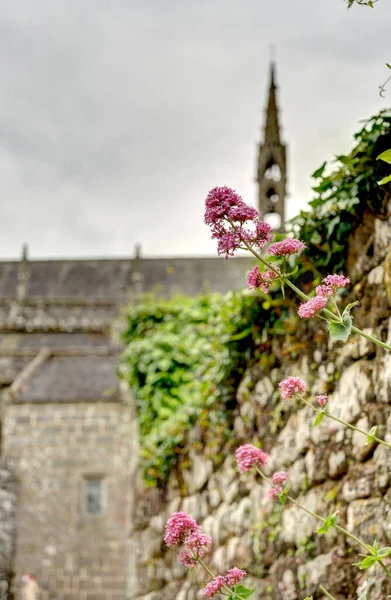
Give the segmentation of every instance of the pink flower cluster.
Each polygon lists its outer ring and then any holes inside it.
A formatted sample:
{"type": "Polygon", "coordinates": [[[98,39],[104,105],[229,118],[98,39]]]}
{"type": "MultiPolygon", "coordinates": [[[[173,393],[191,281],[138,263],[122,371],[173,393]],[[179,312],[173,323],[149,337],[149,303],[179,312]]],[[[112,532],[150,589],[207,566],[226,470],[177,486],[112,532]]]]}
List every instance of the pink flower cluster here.
{"type": "MultiPolygon", "coordinates": [[[[186,567],[197,567],[199,560],[203,558],[206,552],[210,547],[212,543],[212,539],[201,530],[194,518],[183,512],[174,512],[168,520],[165,529],[164,540],[167,546],[174,546],[183,543],[185,547],[179,554],[179,561],[186,567]]],[[[209,582],[204,589],[204,595],[211,597],[218,592],[225,586],[227,590],[247,576],[245,571],[234,567],[228,571],[223,575],[218,575],[209,582]]]]}
{"type": "Polygon", "coordinates": [[[235,455],[238,465],[239,471],[242,473],[249,471],[252,467],[257,466],[262,466],[266,464],[268,460],[268,455],[258,448],[250,444],[246,444],[241,446],[236,450],[235,455]]]}
{"type": "Polygon", "coordinates": [[[167,522],[165,529],[164,541],[168,547],[177,545],[184,542],[185,538],[189,535],[197,531],[198,526],[194,518],[193,518],[184,512],[174,512],[167,522]]]}
{"type": "Polygon", "coordinates": [[[326,395],[318,395],[317,397],[316,395],[316,400],[319,406],[323,408],[325,407],[328,401],[328,396],[326,395]]]}
{"type": "Polygon", "coordinates": [[[305,303],[301,304],[298,310],[298,313],[301,318],[305,318],[314,317],[321,310],[326,307],[329,298],[335,295],[338,288],[345,287],[350,283],[350,279],[342,275],[329,275],[322,280],[322,285],[316,286],[316,295],[305,303]]]}
{"type": "Polygon", "coordinates": [[[273,486],[268,492],[267,494],[270,498],[274,499],[278,497],[283,491],[283,485],[287,482],[289,478],[289,474],[284,471],[280,471],[282,472],[277,472],[272,476],[273,486]]]}
{"type": "Polygon", "coordinates": [[[321,310],[326,307],[328,299],[324,296],[320,296],[316,295],[316,296],[312,298],[306,302],[300,305],[297,312],[300,318],[306,318],[313,317],[321,310]]]}
{"type": "Polygon", "coordinates": [[[215,577],[205,586],[204,590],[204,594],[208,597],[213,597],[217,593],[225,586],[230,588],[237,584],[240,581],[245,578],[247,574],[246,571],[234,567],[230,570],[224,575],[219,575],[215,577]]]}
{"type": "Polygon", "coordinates": [[[305,244],[298,240],[293,238],[285,238],[284,240],[277,242],[273,243],[268,249],[268,254],[276,256],[288,256],[297,253],[301,252],[306,247],[305,244]]]}
{"type": "Polygon", "coordinates": [[[291,376],[286,379],[281,381],[279,384],[281,395],[284,400],[288,400],[292,398],[296,394],[301,392],[305,392],[306,388],[306,385],[300,378],[291,376]]]}
{"type": "Polygon", "coordinates": [[[266,294],[271,284],[279,275],[271,269],[267,269],[263,271],[260,271],[258,266],[256,266],[247,274],[247,281],[249,289],[255,289],[260,288],[266,294]]]}
{"type": "Polygon", "coordinates": [[[167,546],[174,546],[183,543],[185,547],[179,554],[179,560],[185,567],[196,567],[198,563],[197,559],[203,557],[212,544],[212,539],[202,531],[193,518],[184,512],[174,512],[167,522],[165,530],[164,540],[167,546]]]}
{"type": "Polygon", "coordinates": [[[211,189],[206,199],[205,218],[205,223],[211,227],[212,233],[212,238],[218,240],[218,254],[223,255],[227,258],[234,255],[235,250],[242,248],[246,245],[261,248],[273,238],[271,225],[259,220],[259,216],[256,209],[247,205],[237,193],[230,188],[224,186],[211,189]],[[244,228],[245,223],[249,224],[250,228],[244,228]]]}

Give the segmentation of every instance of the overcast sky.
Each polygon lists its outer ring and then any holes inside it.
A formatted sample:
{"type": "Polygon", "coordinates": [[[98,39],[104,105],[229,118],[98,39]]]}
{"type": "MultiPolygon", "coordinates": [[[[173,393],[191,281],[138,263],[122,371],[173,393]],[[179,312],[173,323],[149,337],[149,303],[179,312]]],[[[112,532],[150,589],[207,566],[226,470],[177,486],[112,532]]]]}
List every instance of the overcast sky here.
{"type": "Polygon", "coordinates": [[[31,258],[133,255],[135,243],[141,243],[143,255],[213,255],[216,249],[203,222],[203,201],[210,187],[226,184],[236,188],[249,203],[256,204],[255,168],[258,144],[261,136],[268,82],[270,44],[276,44],[278,96],[284,141],[288,144],[289,176],[288,216],[293,216],[311,197],[311,174],[324,160],[349,150],[358,121],[391,104],[391,88],[386,99],[379,98],[378,87],[387,77],[386,61],[391,62],[391,0],[379,0],[374,10],[358,6],[348,11],[342,0],[33,0],[0,1],[0,165],[1,171],[0,258],[19,258],[22,242],[28,242],[31,258]]]}

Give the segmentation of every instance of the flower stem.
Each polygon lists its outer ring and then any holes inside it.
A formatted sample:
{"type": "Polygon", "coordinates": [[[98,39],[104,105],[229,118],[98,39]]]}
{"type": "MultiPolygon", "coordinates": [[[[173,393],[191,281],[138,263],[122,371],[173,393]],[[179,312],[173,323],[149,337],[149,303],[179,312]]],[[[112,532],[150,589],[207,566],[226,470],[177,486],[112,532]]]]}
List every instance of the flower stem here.
{"type": "MultiPolygon", "coordinates": [[[[344,528],[340,526],[335,524],[334,527],[339,531],[354,541],[364,549],[372,556],[376,556],[376,554],[372,548],[353,534],[344,528]]],[[[311,516],[324,523],[326,522],[326,519],[307,508],[295,499],[288,495],[285,497],[293,504],[311,516]]],[[[273,485],[271,480],[257,467],[255,465],[255,468],[258,473],[265,481],[271,485],[273,485]]],[[[391,573],[382,561],[378,561],[387,574],[391,580],[391,573]]]]}
{"type": "Polygon", "coordinates": [[[320,584],[319,589],[331,600],[335,600],[335,598],[321,585],[320,584]]]}
{"type": "Polygon", "coordinates": [[[322,413],[329,418],[347,427],[362,434],[367,437],[370,436],[370,438],[379,443],[391,449],[391,445],[376,436],[372,435],[358,427],[353,425],[338,418],[333,415],[325,410],[319,409],[306,400],[299,394],[297,395],[302,402],[308,406],[313,410],[318,413],[322,413]]]}
{"type": "Polygon", "coordinates": [[[368,334],[361,330],[353,326],[352,327],[352,331],[371,341],[376,344],[385,349],[391,351],[391,345],[389,345],[379,340],[373,336],[369,334],[368,334]]]}

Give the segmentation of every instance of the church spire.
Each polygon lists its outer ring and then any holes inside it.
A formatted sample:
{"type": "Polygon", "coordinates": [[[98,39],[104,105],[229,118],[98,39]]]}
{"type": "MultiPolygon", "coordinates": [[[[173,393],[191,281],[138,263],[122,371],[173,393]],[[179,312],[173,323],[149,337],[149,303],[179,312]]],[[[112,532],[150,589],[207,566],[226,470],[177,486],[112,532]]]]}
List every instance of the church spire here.
{"type": "Polygon", "coordinates": [[[258,199],[260,216],[271,224],[276,231],[284,231],[285,215],[286,177],[286,146],[281,142],[276,94],[275,71],[275,64],[273,60],[270,65],[270,80],[268,100],[264,130],[264,141],[259,146],[257,177],[258,189],[258,199]]]}
{"type": "Polygon", "coordinates": [[[280,144],[280,138],[278,116],[278,112],[276,96],[275,73],[275,63],[271,61],[270,70],[270,82],[268,102],[266,114],[266,122],[264,132],[265,143],[273,143],[280,144]]]}

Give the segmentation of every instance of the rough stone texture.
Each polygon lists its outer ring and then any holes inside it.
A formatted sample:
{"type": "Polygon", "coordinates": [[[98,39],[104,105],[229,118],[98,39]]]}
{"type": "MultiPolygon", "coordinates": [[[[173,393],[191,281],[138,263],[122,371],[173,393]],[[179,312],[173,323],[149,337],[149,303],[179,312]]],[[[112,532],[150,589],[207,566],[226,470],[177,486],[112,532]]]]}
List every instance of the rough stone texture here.
{"type": "Polygon", "coordinates": [[[52,402],[44,404],[9,405],[3,420],[4,454],[19,482],[17,516],[16,554],[14,564],[16,594],[24,573],[34,573],[43,589],[43,598],[57,598],[60,592],[64,598],[72,599],[103,598],[110,600],[126,596],[126,547],[128,527],[130,482],[129,471],[130,415],[126,407],[118,403],[91,403],[67,404],[52,402]],[[103,479],[104,506],[102,515],[89,515],[86,510],[86,480],[89,476],[103,479]]]}
{"type": "MultiPolygon", "coordinates": [[[[391,591],[391,585],[379,567],[368,571],[360,571],[351,564],[359,561],[360,547],[334,528],[322,536],[315,533],[321,522],[289,503],[284,509],[267,496],[268,485],[251,473],[237,474],[232,458],[233,449],[242,443],[259,443],[271,456],[265,469],[266,475],[283,468],[291,473],[291,493],[311,511],[326,516],[339,510],[338,523],[371,544],[376,538],[381,546],[391,545],[391,469],[390,450],[375,443],[366,444],[365,435],[346,429],[337,422],[326,419],[316,428],[312,427],[315,415],[307,406],[281,400],[277,390],[279,380],[294,374],[308,382],[310,399],[321,393],[329,394],[329,412],[366,431],[377,424],[377,435],[391,442],[391,361],[387,353],[366,340],[352,334],[347,344],[329,341],[321,331],[323,326],[313,322],[301,323],[293,337],[272,344],[276,364],[270,369],[255,365],[245,375],[239,388],[230,442],[218,446],[219,455],[226,455],[224,462],[206,459],[208,439],[193,432],[187,448],[190,466],[183,467],[180,480],[188,483],[187,491],[173,473],[164,496],[156,503],[151,516],[136,525],[135,538],[140,546],[151,548],[138,554],[138,584],[133,597],[141,600],[170,599],[190,600],[202,598],[203,574],[199,571],[187,572],[178,564],[175,551],[157,547],[156,536],[161,540],[165,521],[174,510],[185,510],[197,517],[200,524],[213,538],[214,546],[208,562],[214,571],[223,571],[235,565],[248,570],[248,585],[256,585],[255,600],[300,600],[308,594],[320,599],[319,584],[325,585],[338,600],[355,599],[367,588],[370,600],[383,600],[391,591]],[[301,352],[289,354],[289,349],[299,347],[301,352]]],[[[384,340],[391,341],[391,294],[388,300],[383,288],[388,273],[385,263],[391,232],[391,223],[382,219],[367,218],[367,222],[350,241],[352,277],[355,285],[347,301],[360,300],[354,323],[384,340]]],[[[144,492],[140,487],[138,503],[142,505],[144,492]]]]}
{"type": "Polygon", "coordinates": [[[8,598],[13,576],[13,568],[15,532],[16,490],[16,482],[13,474],[3,460],[0,464],[0,600],[5,600],[8,598]]]}

